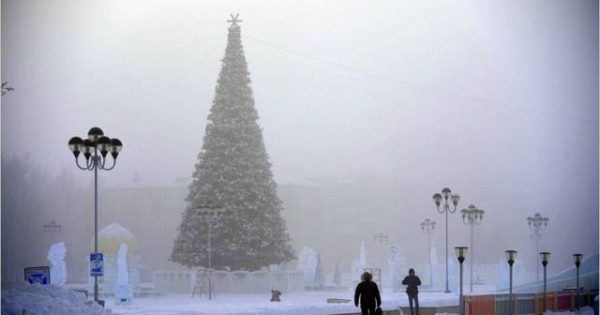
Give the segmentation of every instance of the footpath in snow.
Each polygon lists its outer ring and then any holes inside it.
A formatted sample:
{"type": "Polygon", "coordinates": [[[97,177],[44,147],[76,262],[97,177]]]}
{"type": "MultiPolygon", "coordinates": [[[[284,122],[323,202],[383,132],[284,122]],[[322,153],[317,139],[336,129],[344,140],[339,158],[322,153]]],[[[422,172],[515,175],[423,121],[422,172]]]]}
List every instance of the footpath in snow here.
{"type": "MultiPolygon", "coordinates": [[[[346,299],[353,300],[353,292],[347,292],[305,292],[291,293],[282,295],[281,302],[269,302],[270,295],[264,294],[222,294],[209,301],[205,297],[192,299],[189,295],[172,295],[154,298],[135,299],[132,305],[127,306],[115,305],[114,300],[107,300],[107,307],[117,314],[130,315],[215,315],[219,314],[228,315],[309,315],[344,314],[360,312],[359,308],[355,307],[352,301],[342,304],[331,304],[326,302],[328,298],[346,299]]],[[[458,298],[456,294],[434,293],[421,293],[419,303],[423,306],[447,306],[456,305],[458,298]]],[[[409,304],[405,293],[384,293],[382,299],[383,310],[397,310],[400,306],[405,307],[409,304]]]]}
{"type": "MultiPolygon", "coordinates": [[[[192,298],[188,295],[171,295],[153,298],[143,298],[135,299],[131,305],[115,305],[114,300],[110,298],[106,299],[106,310],[86,298],[83,294],[73,292],[63,288],[54,286],[36,286],[24,285],[18,288],[2,291],[2,315],[49,315],[115,315],[119,314],[124,315],[315,315],[356,313],[360,310],[354,306],[352,301],[345,304],[330,304],[326,302],[328,298],[346,299],[351,300],[353,292],[307,292],[286,294],[282,296],[282,302],[274,303],[269,301],[270,295],[248,294],[225,294],[216,296],[213,300],[207,300],[205,296],[201,298],[192,298]]],[[[423,292],[419,294],[421,306],[426,307],[456,305],[458,297],[454,294],[423,292]]],[[[406,307],[408,303],[405,293],[383,293],[383,310],[396,310],[400,307],[406,307]]],[[[587,306],[578,315],[594,315],[593,309],[587,306]]],[[[547,312],[546,315],[577,315],[573,312],[563,312],[559,313],[547,312]]],[[[450,315],[445,312],[436,315],[450,315]]]]}
{"type": "MultiPolygon", "coordinates": [[[[212,300],[207,300],[205,296],[192,298],[188,295],[171,295],[154,298],[136,298],[131,306],[114,305],[114,300],[107,299],[107,307],[117,314],[130,315],[316,315],[360,313],[360,309],[355,307],[352,300],[345,304],[330,304],[326,302],[328,298],[346,299],[351,300],[354,292],[300,292],[285,294],[281,297],[282,301],[278,303],[269,302],[270,294],[226,294],[218,295],[212,300]]],[[[453,293],[449,294],[441,292],[420,292],[419,297],[421,307],[437,307],[458,305],[458,295],[453,293]]],[[[384,310],[396,310],[400,307],[408,307],[408,299],[404,292],[384,292],[382,298],[382,306],[384,310]]],[[[593,315],[593,309],[588,307],[578,315],[593,315]]],[[[550,312],[546,315],[565,315],[576,314],[569,312],[556,313],[550,312]]],[[[437,315],[450,315],[447,313],[438,313],[437,315]]]]}

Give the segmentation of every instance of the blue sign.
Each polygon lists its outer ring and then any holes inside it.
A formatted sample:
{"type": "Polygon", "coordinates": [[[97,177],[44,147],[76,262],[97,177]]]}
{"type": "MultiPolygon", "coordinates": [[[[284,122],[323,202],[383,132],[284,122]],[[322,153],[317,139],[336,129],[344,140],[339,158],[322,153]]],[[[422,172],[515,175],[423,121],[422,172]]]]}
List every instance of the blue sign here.
{"type": "Polygon", "coordinates": [[[103,264],[103,253],[90,253],[90,276],[103,276],[104,267],[103,264]]]}
{"type": "Polygon", "coordinates": [[[46,285],[50,284],[50,268],[47,266],[41,266],[39,267],[28,267],[24,269],[24,273],[25,281],[31,284],[37,284],[46,285]]]}

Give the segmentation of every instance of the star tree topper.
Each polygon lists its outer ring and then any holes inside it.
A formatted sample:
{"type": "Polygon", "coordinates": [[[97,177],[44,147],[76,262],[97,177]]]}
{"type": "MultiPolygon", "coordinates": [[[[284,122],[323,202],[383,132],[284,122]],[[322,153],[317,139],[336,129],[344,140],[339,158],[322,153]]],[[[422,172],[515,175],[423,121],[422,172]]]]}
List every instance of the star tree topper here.
{"type": "Polygon", "coordinates": [[[230,14],[230,20],[227,20],[227,22],[231,23],[231,27],[239,27],[237,23],[241,23],[242,21],[243,20],[239,19],[239,13],[234,16],[233,14],[230,14]]]}

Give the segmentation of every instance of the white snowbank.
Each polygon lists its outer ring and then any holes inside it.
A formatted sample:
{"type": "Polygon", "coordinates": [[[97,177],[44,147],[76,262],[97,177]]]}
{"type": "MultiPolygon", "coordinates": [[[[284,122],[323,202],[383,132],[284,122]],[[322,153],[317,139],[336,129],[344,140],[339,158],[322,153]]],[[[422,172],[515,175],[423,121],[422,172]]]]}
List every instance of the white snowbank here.
{"type": "Polygon", "coordinates": [[[100,306],[92,301],[87,301],[84,295],[70,291],[61,287],[50,285],[44,286],[24,284],[18,288],[7,290],[3,290],[1,300],[2,315],[19,315],[23,314],[32,315],[45,315],[49,314],[58,315],[107,315],[113,313],[105,310],[100,306]]]}

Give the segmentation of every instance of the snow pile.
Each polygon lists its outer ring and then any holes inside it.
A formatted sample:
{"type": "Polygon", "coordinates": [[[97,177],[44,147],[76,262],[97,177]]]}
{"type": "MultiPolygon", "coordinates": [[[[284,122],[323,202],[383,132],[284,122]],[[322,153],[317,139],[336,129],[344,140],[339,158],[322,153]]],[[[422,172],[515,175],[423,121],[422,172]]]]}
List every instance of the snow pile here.
{"type": "Polygon", "coordinates": [[[109,311],[106,311],[99,305],[91,301],[87,301],[83,294],[72,292],[66,289],[52,285],[43,286],[23,284],[23,286],[13,289],[2,291],[1,304],[1,315],[19,315],[23,314],[32,315],[44,315],[48,314],[61,315],[108,315],[113,313],[109,311]]]}

